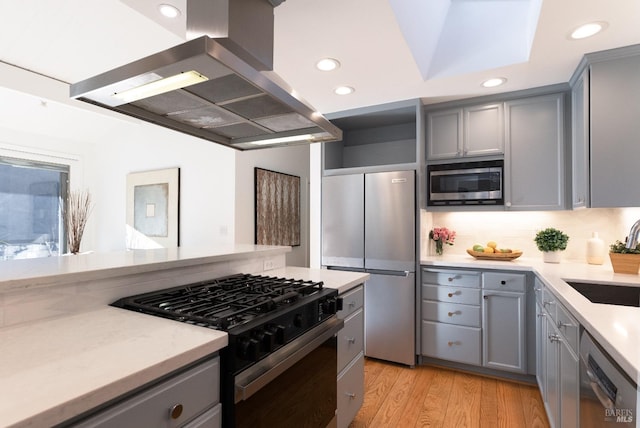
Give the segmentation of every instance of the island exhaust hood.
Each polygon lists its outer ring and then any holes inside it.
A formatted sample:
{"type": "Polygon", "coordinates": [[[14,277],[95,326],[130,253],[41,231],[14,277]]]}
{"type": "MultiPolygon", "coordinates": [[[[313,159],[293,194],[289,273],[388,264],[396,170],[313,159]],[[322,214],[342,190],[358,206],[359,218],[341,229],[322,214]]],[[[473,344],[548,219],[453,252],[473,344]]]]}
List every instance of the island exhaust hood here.
{"type": "Polygon", "coordinates": [[[242,150],[340,140],[343,132],[303,101],[273,71],[273,9],[284,0],[187,0],[187,42],[77,83],[71,85],[70,92],[71,97],[128,115],[187,134],[242,150]]]}

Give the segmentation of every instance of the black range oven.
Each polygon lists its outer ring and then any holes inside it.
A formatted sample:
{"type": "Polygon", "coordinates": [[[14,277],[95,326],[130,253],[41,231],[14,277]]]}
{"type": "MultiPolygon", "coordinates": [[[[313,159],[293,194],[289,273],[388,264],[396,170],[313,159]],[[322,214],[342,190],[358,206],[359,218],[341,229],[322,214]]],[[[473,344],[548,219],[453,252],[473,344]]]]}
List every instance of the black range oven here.
{"type": "Polygon", "coordinates": [[[222,414],[224,427],[325,427],[334,421],[337,406],[336,387],[337,365],[337,344],[336,335],[344,323],[335,316],[340,304],[336,290],[324,288],[323,283],[257,275],[239,274],[213,280],[123,298],[112,304],[115,306],[227,332],[229,337],[229,345],[221,351],[222,414]]]}

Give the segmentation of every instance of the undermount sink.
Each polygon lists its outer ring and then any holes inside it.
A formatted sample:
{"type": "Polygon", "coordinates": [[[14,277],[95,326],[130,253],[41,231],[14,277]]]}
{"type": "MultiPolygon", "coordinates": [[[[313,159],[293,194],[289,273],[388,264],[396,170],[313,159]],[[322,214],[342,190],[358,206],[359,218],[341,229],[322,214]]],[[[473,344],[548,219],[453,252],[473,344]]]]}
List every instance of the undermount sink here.
{"type": "Polygon", "coordinates": [[[564,281],[593,303],[640,307],[640,287],[636,286],[626,286],[598,283],[588,283],[584,282],[564,281]]]}

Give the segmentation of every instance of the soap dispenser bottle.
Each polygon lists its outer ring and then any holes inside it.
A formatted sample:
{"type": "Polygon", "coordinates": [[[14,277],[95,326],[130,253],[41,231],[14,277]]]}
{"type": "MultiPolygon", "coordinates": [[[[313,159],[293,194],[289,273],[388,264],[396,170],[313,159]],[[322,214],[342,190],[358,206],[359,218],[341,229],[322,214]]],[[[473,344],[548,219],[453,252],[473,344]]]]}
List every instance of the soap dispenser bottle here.
{"type": "Polygon", "coordinates": [[[604,261],[605,249],[605,245],[602,239],[599,238],[597,232],[592,232],[592,237],[587,240],[587,263],[597,265],[602,265],[604,261]]]}

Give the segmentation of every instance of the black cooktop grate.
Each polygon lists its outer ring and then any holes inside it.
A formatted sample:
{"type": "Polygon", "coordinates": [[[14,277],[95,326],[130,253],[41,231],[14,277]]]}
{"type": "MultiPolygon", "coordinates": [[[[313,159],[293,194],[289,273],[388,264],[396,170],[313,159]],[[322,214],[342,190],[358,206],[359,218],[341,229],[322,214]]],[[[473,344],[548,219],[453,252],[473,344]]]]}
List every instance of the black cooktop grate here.
{"type": "Polygon", "coordinates": [[[132,296],[118,300],[112,305],[176,320],[227,331],[233,328],[246,323],[260,316],[294,304],[302,298],[316,293],[323,289],[323,283],[259,275],[239,274],[204,282],[132,296]]]}

